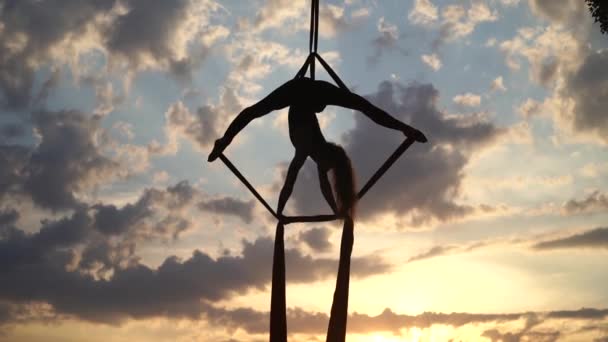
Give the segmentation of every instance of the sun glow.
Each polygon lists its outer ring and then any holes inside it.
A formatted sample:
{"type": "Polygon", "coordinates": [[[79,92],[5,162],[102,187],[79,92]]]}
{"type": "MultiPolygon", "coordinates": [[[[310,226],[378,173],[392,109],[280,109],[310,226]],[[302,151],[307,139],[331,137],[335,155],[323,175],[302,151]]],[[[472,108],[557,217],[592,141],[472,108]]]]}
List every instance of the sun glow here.
{"type": "MultiPolygon", "coordinates": [[[[395,334],[387,333],[382,334],[380,333],[365,336],[359,341],[386,342],[418,342],[422,341],[429,342],[441,342],[449,340],[451,336],[454,336],[455,332],[453,328],[441,325],[434,325],[429,328],[424,329],[413,327],[409,329],[405,329],[401,330],[399,335],[395,334]]],[[[459,336],[463,337],[467,336],[470,337],[477,336],[474,334],[469,336],[465,331],[464,334],[459,336]]]]}

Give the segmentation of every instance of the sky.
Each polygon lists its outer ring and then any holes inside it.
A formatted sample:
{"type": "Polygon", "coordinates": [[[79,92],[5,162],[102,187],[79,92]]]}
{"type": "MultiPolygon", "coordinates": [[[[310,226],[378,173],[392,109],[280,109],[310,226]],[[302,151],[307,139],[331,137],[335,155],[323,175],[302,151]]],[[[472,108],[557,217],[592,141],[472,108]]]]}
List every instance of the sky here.
{"type": "MultiPolygon", "coordinates": [[[[294,76],[308,55],[310,2],[302,0],[0,0],[0,341],[266,341],[268,336],[274,219],[221,162],[207,163],[208,152],[236,115],[294,76]]],[[[581,0],[320,0],[319,52],[349,88],[396,118],[423,131],[430,142],[412,146],[358,204],[349,301],[348,341],[608,341],[608,115],[608,43],[581,0]]],[[[285,237],[289,341],[324,341],[335,281],[341,231],[341,222],[287,225],[285,237]]],[[[289,140],[286,109],[252,121],[224,152],[273,207],[294,150],[289,140]]],[[[359,184],[363,184],[404,139],[403,133],[378,126],[361,113],[330,106],[318,115],[325,137],[344,146],[353,163],[359,184]]],[[[306,161],[285,211],[289,216],[330,213],[319,189],[314,163],[306,161]]],[[[318,79],[331,79],[317,66],[318,79]]]]}

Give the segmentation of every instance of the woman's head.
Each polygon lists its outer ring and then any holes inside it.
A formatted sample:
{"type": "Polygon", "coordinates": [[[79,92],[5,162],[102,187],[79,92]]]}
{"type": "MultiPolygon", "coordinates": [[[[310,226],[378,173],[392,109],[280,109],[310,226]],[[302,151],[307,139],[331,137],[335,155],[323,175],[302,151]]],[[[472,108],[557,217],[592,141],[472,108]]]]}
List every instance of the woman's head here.
{"type": "Polygon", "coordinates": [[[330,168],[333,172],[333,184],[336,194],[336,200],[339,214],[354,217],[357,198],[355,179],[354,171],[351,164],[351,161],[342,147],[328,141],[327,146],[331,161],[332,161],[330,168]]]}

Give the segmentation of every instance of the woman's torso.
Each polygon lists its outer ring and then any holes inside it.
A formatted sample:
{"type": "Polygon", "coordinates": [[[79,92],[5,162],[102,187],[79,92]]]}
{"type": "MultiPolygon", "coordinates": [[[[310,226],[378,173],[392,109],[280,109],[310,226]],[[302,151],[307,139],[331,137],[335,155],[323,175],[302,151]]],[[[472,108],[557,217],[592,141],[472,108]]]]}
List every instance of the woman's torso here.
{"type": "Polygon", "coordinates": [[[307,105],[292,105],[289,109],[288,117],[290,140],[298,152],[303,152],[311,156],[321,148],[322,148],[326,141],[322,133],[315,111],[307,105]]]}

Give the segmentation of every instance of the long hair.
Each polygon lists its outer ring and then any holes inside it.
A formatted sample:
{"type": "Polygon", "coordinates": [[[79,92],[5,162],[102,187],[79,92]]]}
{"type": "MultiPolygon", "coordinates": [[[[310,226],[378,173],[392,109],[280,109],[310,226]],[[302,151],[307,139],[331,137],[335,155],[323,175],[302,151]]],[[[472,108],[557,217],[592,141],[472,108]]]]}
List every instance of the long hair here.
{"type": "Polygon", "coordinates": [[[354,218],[357,199],[357,194],[355,180],[355,176],[350,159],[342,147],[334,143],[328,142],[328,145],[331,150],[335,163],[332,169],[332,174],[333,186],[335,190],[338,213],[342,215],[347,215],[354,218]]]}

